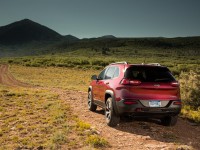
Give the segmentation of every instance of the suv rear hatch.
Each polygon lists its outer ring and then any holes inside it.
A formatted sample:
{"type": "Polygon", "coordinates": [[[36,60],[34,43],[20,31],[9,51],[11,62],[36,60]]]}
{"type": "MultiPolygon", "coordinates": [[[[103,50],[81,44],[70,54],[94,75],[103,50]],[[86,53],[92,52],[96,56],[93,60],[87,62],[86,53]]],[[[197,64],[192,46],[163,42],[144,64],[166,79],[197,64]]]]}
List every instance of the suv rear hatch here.
{"type": "Polygon", "coordinates": [[[179,84],[172,75],[168,68],[159,66],[155,66],[142,65],[138,66],[131,66],[126,70],[124,79],[121,82],[121,84],[126,85],[129,92],[128,96],[127,94],[127,99],[138,100],[140,100],[141,103],[146,106],[149,106],[149,101],[152,101],[152,106],[154,105],[154,101],[162,101],[162,107],[166,106],[170,100],[179,100],[180,98],[179,84]]]}

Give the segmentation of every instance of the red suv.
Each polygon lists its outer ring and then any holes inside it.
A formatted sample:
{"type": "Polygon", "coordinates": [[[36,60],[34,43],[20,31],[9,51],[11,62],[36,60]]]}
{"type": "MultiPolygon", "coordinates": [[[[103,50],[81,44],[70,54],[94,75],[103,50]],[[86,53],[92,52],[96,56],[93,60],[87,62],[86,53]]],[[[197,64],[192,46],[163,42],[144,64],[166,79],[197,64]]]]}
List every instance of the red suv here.
{"type": "Polygon", "coordinates": [[[162,66],[158,63],[148,64],[129,64],[125,62],[120,62],[116,63],[113,63],[107,66],[98,76],[94,75],[92,77],[92,81],[88,89],[88,104],[89,110],[94,111],[97,109],[97,105],[105,109],[105,113],[106,121],[109,126],[116,126],[120,120],[120,116],[124,115],[139,116],[156,118],[160,119],[162,124],[169,126],[175,125],[177,121],[177,117],[180,112],[181,108],[181,104],[179,83],[175,79],[167,67],[162,66]]]}

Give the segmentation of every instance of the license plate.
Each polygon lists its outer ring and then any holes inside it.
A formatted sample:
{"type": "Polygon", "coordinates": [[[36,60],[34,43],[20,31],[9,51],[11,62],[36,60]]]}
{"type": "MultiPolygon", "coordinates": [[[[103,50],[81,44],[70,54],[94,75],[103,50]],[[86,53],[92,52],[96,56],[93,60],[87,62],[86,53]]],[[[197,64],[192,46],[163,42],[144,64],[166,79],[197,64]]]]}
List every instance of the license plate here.
{"type": "Polygon", "coordinates": [[[152,107],[161,107],[161,101],[149,101],[149,106],[152,107]]]}

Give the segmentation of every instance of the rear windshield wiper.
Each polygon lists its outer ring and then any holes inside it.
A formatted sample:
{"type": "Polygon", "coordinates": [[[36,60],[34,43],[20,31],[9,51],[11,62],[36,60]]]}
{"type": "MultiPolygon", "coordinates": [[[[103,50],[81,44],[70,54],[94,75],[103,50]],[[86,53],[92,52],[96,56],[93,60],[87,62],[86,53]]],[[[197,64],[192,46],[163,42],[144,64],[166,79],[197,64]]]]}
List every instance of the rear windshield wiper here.
{"type": "Polygon", "coordinates": [[[167,82],[171,81],[170,78],[164,78],[160,79],[155,79],[155,82],[163,82],[163,81],[167,82]]]}

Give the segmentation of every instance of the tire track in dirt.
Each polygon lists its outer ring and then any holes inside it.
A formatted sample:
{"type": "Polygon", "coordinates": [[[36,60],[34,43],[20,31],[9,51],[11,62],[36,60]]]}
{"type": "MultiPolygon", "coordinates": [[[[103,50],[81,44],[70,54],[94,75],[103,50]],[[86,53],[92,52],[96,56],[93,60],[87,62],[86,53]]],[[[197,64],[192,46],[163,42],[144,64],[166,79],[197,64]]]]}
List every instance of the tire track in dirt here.
{"type": "Polygon", "coordinates": [[[126,121],[121,121],[117,127],[113,128],[106,125],[104,117],[104,112],[102,109],[98,108],[96,112],[92,112],[88,110],[87,103],[87,93],[78,91],[71,91],[63,90],[58,88],[36,87],[27,84],[19,81],[15,79],[8,69],[8,65],[0,65],[0,84],[17,87],[30,87],[40,89],[46,89],[50,90],[55,93],[59,94],[60,99],[65,100],[68,102],[74,114],[78,116],[82,120],[91,124],[92,127],[96,129],[98,134],[105,138],[109,142],[111,147],[107,149],[116,149],[133,150],[137,149],[142,150],[158,150],[163,149],[161,150],[177,149],[184,150],[193,148],[196,149],[200,149],[200,126],[194,126],[186,120],[179,118],[177,125],[173,127],[167,127],[160,125],[158,121],[154,120],[134,120],[130,122],[126,121]]]}
{"type": "Polygon", "coordinates": [[[13,86],[17,87],[15,86],[26,87],[31,87],[31,85],[29,85],[18,80],[14,78],[14,76],[9,72],[8,67],[9,69],[8,65],[0,65],[0,84],[6,85],[9,86],[13,86]]]}

